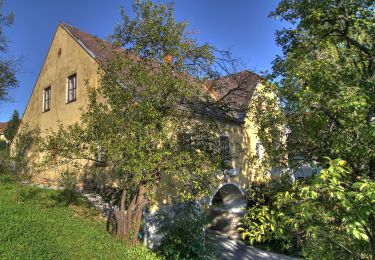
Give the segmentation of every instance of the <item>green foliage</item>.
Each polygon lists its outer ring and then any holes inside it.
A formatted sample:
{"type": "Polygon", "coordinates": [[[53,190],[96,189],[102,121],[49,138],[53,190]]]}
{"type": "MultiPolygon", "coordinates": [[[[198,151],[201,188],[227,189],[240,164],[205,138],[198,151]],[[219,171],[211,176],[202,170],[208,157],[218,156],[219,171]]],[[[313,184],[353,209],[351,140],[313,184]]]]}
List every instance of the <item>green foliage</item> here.
{"type": "MultiPolygon", "coordinates": [[[[6,59],[2,56],[0,60],[0,101],[4,101],[8,99],[8,90],[17,86],[18,83],[15,76],[15,71],[14,64],[15,66],[15,61],[11,59],[6,59]]],[[[0,53],[3,54],[7,51],[8,44],[8,40],[5,36],[4,30],[4,26],[9,26],[13,24],[14,18],[14,14],[12,13],[5,15],[2,13],[0,13],[0,53]]],[[[5,0],[0,0],[0,9],[2,9],[5,0]]]]}
{"type": "Polygon", "coordinates": [[[168,259],[214,259],[214,250],[212,242],[205,232],[205,227],[207,224],[207,217],[197,204],[190,202],[184,202],[186,203],[177,204],[162,210],[156,215],[156,221],[158,229],[157,233],[162,236],[162,240],[158,250],[168,259]]]}
{"type": "Polygon", "coordinates": [[[0,158],[3,158],[7,156],[6,151],[8,149],[7,146],[8,145],[5,140],[0,140],[0,158]]]}
{"type": "Polygon", "coordinates": [[[159,259],[156,255],[140,245],[130,246],[125,246],[121,241],[115,240],[105,232],[103,222],[96,212],[96,218],[90,216],[92,210],[87,204],[81,203],[68,207],[56,199],[60,197],[61,191],[46,190],[24,186],[21,189],[21,203],[15,204],[13,199],[15,194],[14,179],[9,175],[4,175],[0,173],[0,226],[1,230],[0,235],[0,259],[7,259],[127,259],[159,259]]]}
{"type": "Polygon", "coordinates": [[[255,229],[246,229],[251,242],[277,240],[291,251],[297,251],[308,258],[360,258],[369,257],[369,244],[375,258],[375,238],[373,194],[359,188],[372,187],[375,174],[375,76],[374,26],[375,21],[374,2],[368,0],[348,1],[344,0],[336,1],[281,0],[271,16],[289,22],[291,26],[278,31],[276,35],[276,41],[283,50],[283,55],[276,58],[273,63],[273,71],[269,78],[276,84],[266,84],[264,93],[258,93],[258,98],[264,104],[252,117],[258,127],[258,132],[267,153],[270,166],[298,168],[303,162],[310,163],[314,161],[322,163],[325,157],[341,158],[347,162],[348,168],[340,161],[330,161],[330,166],[313,179],[293,183],[288,191],[279,192],[273,201],[267,204],[259,204],[250,209],[247,217],[247,226],[255,229]],[[268,92],[274,92],[281,102],[280,106],[274,106],[268,92]],[[280,127],[284,125],[288,132],[287,137],[280,127]],[[285,136],[277,146],[280,133],[285,136]]]}
{"type": "Polygon", "coordinates": [[[77,187],[78,181],[77,177],[75,173],[68,170],[62,172],[59,178],[59,186],[64,188],[68,190],[75,190],[77,187]]]}
{"type": "MultiPolygon", "coordinates": [[[[271,241],[277,245],[279,237],[276,238],[274,234],[280,234],[282,238],[287,235],[284,231],[285,226],[280,226],[280,220],[284,215],[284,213],[279,211],[274,207],[274,202],[275,204],[279,193],[288,192],[292,186],[290,176],[284,176],[276,179],[272,179],[266,182],[253,183],[247,192],[247,196],[249,209],[243,220],[244,227],[238,228],[242,233],[242,238],[248,240],[250,244],[261,243],[271,241]]],[[[285,244],[281,244],[281,247],[285,247],[285,244]]]]}
{"type": "Polygon", "coordinates": [[[62,201],[66,203],[66,205],[73,204],[78,202],[80,197],[76,190],[77,188],[78,181],[77,177],[75,173],[68,170],[62,172],[59,178],[59,186],[64,188],[64,189],[60,194],[58,201],[62,201]]]}
{"type": "Polygon", "coordinates": [[[216,49],[208,44],[199,45],[196,40],[191,37],[192,33],[186,30],[187,26],[187,22],[177,22],[174,17],[174,4],[171,2],[167,4],[158,4],[151,1],[142,1],[136,0],[133,5],[133,9],[135,16],[141,18],[140,20],[130,18],[123,8],[121,14],[123,19],[122,23],[116,26],[113,38],[115,43],[123,47],[145,59],[162,62],[167,55],[171,56],[174,69],[181,72],[185,72],[190,75],[201,76],[205,77],[208,70],[214,72],[209,68],[215,61],[215,57],[213,53],[216,49]]]}
{"type": "Polygon", "coordinates": [[[14,110],[14,111],[11,118],[8,122],[7,128],[4,130],[4,134],[5,138],[11,142],[12,142],[14,138],[17,133],[18,129],[19,126],[21,121],[19,117],[19,114],[17,110],[14,110]]]}
{"type": "MultiPolygon", "coordinates": [[[[271,91],[275,92],[282,102],[282,113],[278,113],[277,109],[269,107],[255,117],[258,126],[264,129],[273,129],[276,122],[287,127],[290,133],[288,137],[288,145],[278,151],[272,143],[273,138],[262,138],[267,151],[274,163],[283,164],[287,154],[291,159],[295,156],[302,156],[307,163],[315,160],[321,162],[325,156],[332,158],[341,158],[348,162],[354,176],[375,176],[375,126],[374,122],[375,108],[375,69],[374,28],[375,18],[373,1],[366,0],[350,1],[318,1],[298,0],[288,1],[280,1],[278,7],[270,16],[283,19],[293,25],[277,32],[276,41],[283,50],[283,55],[276,58],[273,63],[273,71],[270,77],[277,84],[266,87],[271,91]]],[[[260,133],[266,135],[273,131],[260,133]]]]}
{"type": "Polygon", "coordinates": [[[304,257],[311,258],[326,257],[330,259],[339,258],[370,258],[369,238],[373,233],[372,218],[375,214],[375,181],[365,178],[359,179],[353,183],[350,174],[350,170],[342,160],[331,160],[329,168],[322,170],[320,174],[307,181],[297,181],[290,185],[290,190],[278,192],[273,200],[265,204],[258,203],[249,209],[244,219],[246,228],[242,229],[244,238],[248,238],[251,245],[255,242],[276,241],[284,246],[284,251],[297,251],[304,257]]]}

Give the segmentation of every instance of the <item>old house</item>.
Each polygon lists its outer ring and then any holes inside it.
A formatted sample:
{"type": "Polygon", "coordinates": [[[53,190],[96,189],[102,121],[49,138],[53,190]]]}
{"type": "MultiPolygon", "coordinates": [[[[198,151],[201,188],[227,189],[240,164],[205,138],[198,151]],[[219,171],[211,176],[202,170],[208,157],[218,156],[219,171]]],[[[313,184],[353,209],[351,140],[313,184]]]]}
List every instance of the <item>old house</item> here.
{"type": "MultiPolygon", "coordinates": [[[[98,71],[100,66],[122,50],[104,41],[64,23],[60,23],[56,31],[23,116],[21,124],[34,126],[44,131],[48,129],[57,130],[58,124],[70,124],[79,121],[81,113],[80,108],[88,103],[88,93],[86,85],[97,87],[100,82],[98,71]]],[[[236,212],[245,205],[243,193],[245,188],[255,179],[258,169],[254,166],[256,159],[262,156],[261,146],[256,134],[256,128],[253,122],[243,113],[239,113],[231,120],[226,119],[221,121],[221,137],[224,149],[229,153],[235,154],[229,164],[231,168],[223,174],[221,184],[212,191],[212,196],[209,203],[218,203],[231,212],[236,212]]],[[[225,85],[221,92],[210,92],[215,99],[228,94],[227,101],[245,111],[249,106],[252,98],[256,95],[256,91],[262,82],[260,76],[248,71],[243,72],[220,79],[220,83],[225,85]]],[[[50,182],[56,182],[60,174],[56,168],[38,174],[36,181],[50,182]]],[[[165,199],[161,195],[159,203],[165,203],[165,199]]]]}

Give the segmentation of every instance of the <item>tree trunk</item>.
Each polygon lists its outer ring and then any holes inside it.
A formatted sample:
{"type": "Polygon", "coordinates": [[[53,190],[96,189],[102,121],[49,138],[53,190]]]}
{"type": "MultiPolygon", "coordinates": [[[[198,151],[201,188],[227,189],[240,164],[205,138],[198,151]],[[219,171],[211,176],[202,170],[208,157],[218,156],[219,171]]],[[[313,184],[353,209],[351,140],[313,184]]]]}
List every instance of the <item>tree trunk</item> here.
{"type": "Polygon", "coordinates": [[[116,236],[121,239],[125,241],[131,241],[135,243],[138,241],[138,236],[141,224],[142,218],[142,211],[147,203],[145,195],[146,189],[142,184],[138,190],[138,191],[133,197],[127,209],[125,208],[126,194],[127,194],[125,190],[122,191],[120,206],[120,210],[115,212],[115,215],[117,222],[116,236]]]}
{"type": "Polygon", "coordinates": [[[146,201],[145,194],[146,190],[144,186],[141,186],[137,198],[137,208],[135,209],[134,222],[134,233],[133,242],[137,242],[142,220],[142,213],[143,209],[147,202],[146,201]]]}

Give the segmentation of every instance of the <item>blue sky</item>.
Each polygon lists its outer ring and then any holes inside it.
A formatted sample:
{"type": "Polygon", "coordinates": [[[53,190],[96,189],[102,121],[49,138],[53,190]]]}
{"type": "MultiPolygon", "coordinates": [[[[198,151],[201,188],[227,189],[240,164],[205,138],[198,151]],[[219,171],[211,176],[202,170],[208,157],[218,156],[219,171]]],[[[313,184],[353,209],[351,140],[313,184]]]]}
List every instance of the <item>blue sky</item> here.
{"type": "MultiPolygon", "coordinates": [[[[8,55],[22,59],[18,69],[17,76],[19,87],[10,93],[14,102],[8,103],[0,103],[0,121],[7,121],[15,108],[22,115],[26,106],[56,29],[60,20],[84,31],[103,38],[112,33],[115,24],[120,21],[119,7],[124,6],[127,11],[131,12],[131,0],[35,0],[6,0],[2,12],[6,13],[13,11],[16,17],[15,23],[9,28],[4,29],[9,41],[8,55]]],[[[270,69],[272,60],[282,51],[275,45],[275,30],[281,28],[282,24],[279,20],[268,18],[268,14],[277,6],[277,0],[175,0],[175,16],[178,21],[187,21],[190,29],[200,33],[195,37],[201,42],[207,42],[221,49],[231,49],[235,57],[241,58],[248,69],[258,72],[270,69]]]]}

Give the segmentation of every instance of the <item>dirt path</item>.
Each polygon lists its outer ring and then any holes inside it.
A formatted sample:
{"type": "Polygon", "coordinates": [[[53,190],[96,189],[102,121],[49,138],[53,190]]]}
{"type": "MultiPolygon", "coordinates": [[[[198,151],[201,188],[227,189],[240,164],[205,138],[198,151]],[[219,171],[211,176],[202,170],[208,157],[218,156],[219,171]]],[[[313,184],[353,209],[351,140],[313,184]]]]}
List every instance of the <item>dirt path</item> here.
{"type": "Polygon", "coordinates": [[[231,239],[224,236],[216,236],[215,242],[217,249],[217,259],[223,260],[236,259],[234,260],[253,259],[258,259],[281,260],[288,260],[297,259],[290,257],[258,249],[254,247],[248,245],[241,241],[235,239],[231,239]]]}

